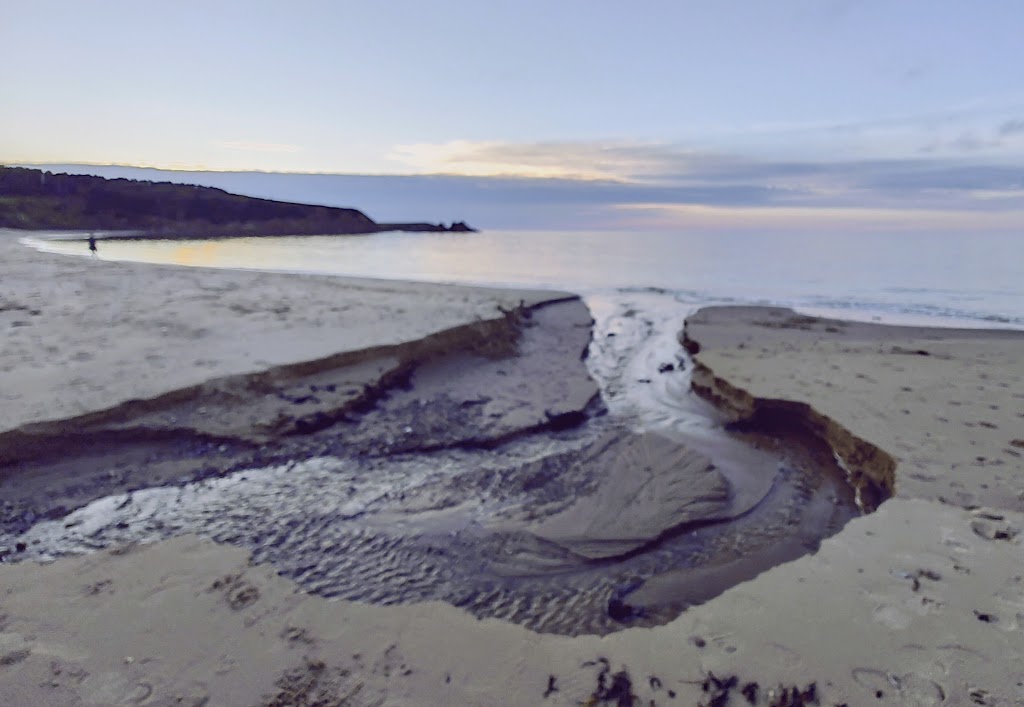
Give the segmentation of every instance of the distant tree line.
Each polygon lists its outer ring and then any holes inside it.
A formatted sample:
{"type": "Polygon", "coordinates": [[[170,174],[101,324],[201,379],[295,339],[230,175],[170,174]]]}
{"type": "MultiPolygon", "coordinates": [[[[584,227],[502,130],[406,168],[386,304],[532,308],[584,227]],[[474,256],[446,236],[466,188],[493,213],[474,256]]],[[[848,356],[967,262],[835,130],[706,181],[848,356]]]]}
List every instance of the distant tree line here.
{"type": "Polygon", "coordinates": [[[109,179],[85,175],[56,174],[28,168],[0,167],[0,227],[35,229],[79,229],[140,231],[155,235],[223,235],[371,233],[380,230],[378,224],[356,209],[298,204],[234,195],[217,188],[125,179],[109,179]]]}

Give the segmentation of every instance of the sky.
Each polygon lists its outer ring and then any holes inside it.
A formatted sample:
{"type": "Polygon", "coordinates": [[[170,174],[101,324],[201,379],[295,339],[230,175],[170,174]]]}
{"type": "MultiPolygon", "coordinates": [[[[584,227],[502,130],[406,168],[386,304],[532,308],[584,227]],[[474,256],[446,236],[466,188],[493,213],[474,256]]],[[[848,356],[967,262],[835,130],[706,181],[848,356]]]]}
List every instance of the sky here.
{"type": "MultiPolygon", "coordinates": [[[[501,227],[821,227],[845,223],[870,228],[938,227],[1019,230],[1024,220],[1024,2],[990,0],[980,3],[944,0],[651,0],[628,3],[593,0],[294,2],[0,0],[0,164],[119,165],[189,171],[192,181],[214,180],[206,171],[310,173],[376,177],[359,183],[441,204],[454,219],[485,192],[496,205],[492,213],[501,227]]],[[[294,191],[295,181],[261,179],[271,197],[294,191]]],[[[376,218],[398,220],[404,208],[397,206],[376,218]]],[[[311,192],[297,200],[324,201],[311,192]]]]}

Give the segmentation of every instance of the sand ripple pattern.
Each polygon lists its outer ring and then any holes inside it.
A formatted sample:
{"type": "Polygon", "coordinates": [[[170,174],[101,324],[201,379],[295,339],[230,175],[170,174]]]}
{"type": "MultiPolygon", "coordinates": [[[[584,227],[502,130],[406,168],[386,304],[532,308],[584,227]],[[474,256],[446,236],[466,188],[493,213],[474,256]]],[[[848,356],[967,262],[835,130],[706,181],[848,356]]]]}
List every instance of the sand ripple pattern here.
{"type": "MultiPolygon", "coordinates": [[[[692,411],[685,397],[688,379],[684,370],[658,371],[665,360],[682,363],[673,330],[680,304],[662,294],[635,293],[636,303],[619,301],[598,323],[589,361],[613,415],[593,417],[577,428],[524,435],[492,449],[450,448],[400,454],[392,442],[384,455],[326,456],[281,466],[249,470],[175,487],[156,488],[102,498],[60,519],[40,522],[16,539],[27,547],[19,559],[44,560],[132,542],[150,542],[190,532],[250,549],[256,562],[268,562],[312,593],[381,604],[442,600],[480,616],[509,620],[538,631],[571,635],[608,633],[629,626],[665,623],[685,608],[685,601],[644,603],[640,614],[613,617],[608,610],[653,578],[683,570],[718,567],[767,553],[783,542],[808,552],[857,513],[849,488],[821,454],[792,454],[784,445],[751,453],[748,445],[692,411]],[[561,542],[567,529],[594,528],[598,536],[630,511],[646,522],[649,505],[637,510],[615,494],[600,495],[599,463],[576,463],[610,435],[627,435],[626,426],[657,431],[718,461],[732,493],[728,504],[709,503],[702,519],[662,508],[666,523],[620,525],[650,534],[627,550],[601,554],[585,543],[561,542]],[[604,500],[585,504],[589,516],[580,524],[572,510],[587,493],[604,500]]],[[[424,422],[419,397],[450,392],[452,377],[443,362],[419,372],[412,390],[398,393],[372,414],[367,429],[405,429],[424,422]]],[[[512,380],[489,370],[507,365],[501,361],[480,365],[463,381],[466,395],[486,389],[487,380],[512,380]]],[[[517,362],[535,378],[528,338],[517,362]]]]}
{"type": "MultiPolygon", "coordinates": [[[[314,594],[382,604],[443,600],[480,616],[506,619],[539,631],[565,634],[608,633],[625,627],[608,615],[608,603],[660,573],[734,557],[793,535],[814,498],[824,499],[835,490],[815,486],[813,478],[792,467],[784,470],[765,503],[732,522],[707,525],[668,536],[633,554],[602,560],[588,560],[523,529],[524,514],[543,507],[550,514],[573,502],[572,485],[554,474],[550,483],[536,487],[536,455],[546,454],[551,465],[572,457],[593,432],[579,431],[543,441],[525,441],[504,452],[502,466],[484,452],[449,452],[401,458],[362,460],[325,458],[279,467],[254,470],[176,488],[162,488],[103,498],[60,520],[39,523],[22,537],[35,560],[80,553],[127,542],[147,542],[185,533],[196,533],[253,550],[255,562],[267,562],[314,594]]],[[[653,611],[631,624],[650,625],[671,619],[680,609],[653,611]]],[[[815,530],[827,535],[838,529],[847,517],[838,513],[815,530]]]]}

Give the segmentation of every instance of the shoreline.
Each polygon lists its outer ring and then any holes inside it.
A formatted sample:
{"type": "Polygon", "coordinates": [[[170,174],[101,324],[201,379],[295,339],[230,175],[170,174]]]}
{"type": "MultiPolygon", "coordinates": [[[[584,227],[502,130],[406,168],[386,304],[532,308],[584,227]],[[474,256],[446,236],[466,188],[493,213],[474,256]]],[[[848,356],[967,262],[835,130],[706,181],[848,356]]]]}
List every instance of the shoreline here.
{"type": "MultiPolygon", "coordinates": [[[[0,672],[0,693],[9,703],[90,704],[179,698],[188,704],[287,704],[348,696],[355,704],[535,704],[614,703],[629,695],[663,704],[688,704],[708,698],[708,675],[737,676],[738,686],[758,682],[761,705],[776,686],[816,689],[829,703],[924,704],[974,702],[1005,705],[1024,698],[1015,658],[1022,650],[1020,530],[1024,519],[1010,491],[1024,481],[1012,454],[974,451],[1013,430],[1013,401],[1023,399],[1021,353],[1001,345],[1019,339],[927,338],[927,350],[917,346],[922,331],[902,332],[898,353],[851,334],[839,345],[806,321],[776,328],[757,325],[765,310],[756,309],[755,320],[724,323],[704,309],[687,331],[702,344],[694,360],[754,399],[791,400],[809,405],[895,458],[895,496],[824,541],[817,553],[774,568],[655,629],[628,629],[602,638],[541,635],[498,620],[479,621],[462,611],[440,603],[385,607],[308,597],[266,565],[252,566],[245,551],[187,538],[58,561],[45,567],[24,563],[0,567],[0,672]],[[894,390],[885,376],[909,375],[922,400],[883,405],[894,390]],[[978,407],[1002,407],[942,424],[918,409],[978,407]],[[942,455],[1004,459],[1001,465],[981,465],[987,480],[972,479],[975,466],[947,468],[942,455]],[[948,386],[950,371],[975,373],[956,389],[961,406],[949,405],[934,380],[948,386]],[[934,448],[928,446],[933,426],[972,422],[934,448]],[[709,344],[712,326],[729,329],[739,337],[709,344]],[[894,360],[929,364],[901,371],[885,367],[894,360]],[[988,394],[1006,390],[1007,405],[988,394]]],[[[121,271],[151,269],[149,281],[165,279],[171,268],[103,264],[121,271]]],[[[418,285],[388,283],[403,303],[414,302],[418,285]]],[[[433,293],[472,297],[462,288],[428,287],[433,293]]],[[[90,265],[78,263],[61,271],[66,279],[90,265]]],[[[460,302],[472,312],[494,299],[460,302]]],[[[114,377],[106,385],[138,386],[114,377]]],[[[306,285],[315,278],[280,276],[306,285]]],[[[518,303],[515,296],[501,306],[513,310],[518,303]]],[[[127,356],[121,371],[140,362],[127,356]]],[[[38,307],[28,298],[18,307],[38,307]]]]}
{"type": "Polygon", "coordinates": [[[0,410],[0,432],[29,423],[68,418],[204,383],[211,378],[252,373],[376,347],[412,343],[428,335],[476,321],[504,319],[502,312],[576,295],[562,292],[506,288],[461,287],[400,281],[105,261],[43,253],[17,243],[22,231],[0,230],[0,255],[4,263],[3,326],[14,333],[0,350],[0,383],[5,404],[0,410]],[[64,381],[64,389],[56,391],[55,381],[64,381]],[[131,380],[120,374],[131,369],[131,380]]]}

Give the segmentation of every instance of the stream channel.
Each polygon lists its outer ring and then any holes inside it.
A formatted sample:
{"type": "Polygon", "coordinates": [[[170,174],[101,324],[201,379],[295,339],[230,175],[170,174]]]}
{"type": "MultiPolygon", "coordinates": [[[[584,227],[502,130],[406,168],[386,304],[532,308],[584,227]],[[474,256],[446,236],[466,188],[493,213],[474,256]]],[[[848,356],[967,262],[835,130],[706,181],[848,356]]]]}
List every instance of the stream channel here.
{"type": "Polygon", "coordinates": [[[188,532],[250,549],[255,563],[269,563],[306,590],[322,596],[383,604],[441,600],[479,616],[505,619],[537,631],[570,635],[605,634],[631,626],[657,625],[776,564],[810,552],[859,513],[852,492],[828,448],[798,430],[734,430],[689,389],[690,360],[675,339],[689,310],[669,294],[654,290],[625,290],[585,299],[595,320],[586,366],[601,389],[602,409],[578,425],[517,436],[493,448],[454,447],[388,455],[323,456],[100,498],[60,518],[39,521],[15,539],[26,548],[17,559],[45,561],[133,542],[151,542],[188,532]],[[705,455],[729,483],[729,512],[660,529],[650,538],[615,552],[579,552],[536,531],[547,518],[565,511],[592,481],[575,460],[624,431],[655,434],[705,455]],[[658,591],[642,591],[655,577],[662,581],[658,591]]]}

